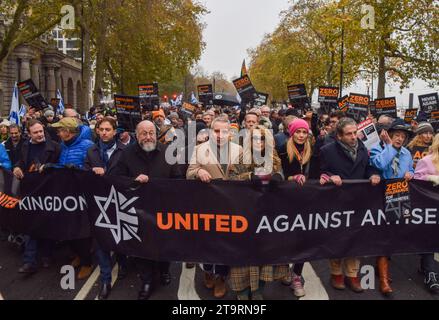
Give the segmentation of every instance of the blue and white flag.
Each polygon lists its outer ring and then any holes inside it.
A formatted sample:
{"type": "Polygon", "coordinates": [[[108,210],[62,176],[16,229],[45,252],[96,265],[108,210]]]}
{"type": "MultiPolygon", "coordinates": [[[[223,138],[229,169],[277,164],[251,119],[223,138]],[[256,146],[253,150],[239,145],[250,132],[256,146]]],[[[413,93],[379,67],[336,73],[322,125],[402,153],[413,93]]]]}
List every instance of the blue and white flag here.
{"type": "Polygon", "coordinates": [[[199,103],[193,91],[192,91],[190,103],[194,105],[197,105],[199,103]]]}
{"type": "Polygon", "coordinates": [[[183,101],[183,93],[182,93],[176,98],[175,105],[180,106],[182,105],[183,101]]]}
{"type": "Polygon", "coordinates": [[[20,125],[19,108],[19,99],[18,95],[19,93],[17,83],[15,83],[13,91],[12,99],[9,117],[9,121],[14,124],[20,125]]]}
{"type": "Polygon", "coordinates": [[[241,96],[240,97],[239,93],[237,93],[236,98],[239,103],[243,102],[242,101],[241,96]]]}
{"type": "Polygon", "coordinates": [[[59,104],[56,110],[56,113],[59,114],[63,114],[65,109],[62,96],[60,91],[61,90],[57,89],[56,96],[57,99],[59,99],[59,104]]]}
{"type": "Polygon", "coordinates": [[[23,104],[22,103],[19,111],[19,117],[24,117],[26,115],[27,111],[27,107],[23,104]]]}

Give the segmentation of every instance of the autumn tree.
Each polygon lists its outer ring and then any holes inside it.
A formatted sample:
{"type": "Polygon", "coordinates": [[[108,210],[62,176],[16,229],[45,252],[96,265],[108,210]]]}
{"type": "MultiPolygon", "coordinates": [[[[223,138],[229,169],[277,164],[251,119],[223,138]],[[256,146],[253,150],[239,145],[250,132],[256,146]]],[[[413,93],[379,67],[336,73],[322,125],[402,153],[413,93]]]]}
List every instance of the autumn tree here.
{"type": "Polygon", "coordinates": [[[29,43],[37,39],[45,33],[52,30],[60,21],[62,17],[60,12],[63,4],[60,0],[0,0],[0,72],[4,62],[13,50],[17,47],[23,44],[29,43]]]}

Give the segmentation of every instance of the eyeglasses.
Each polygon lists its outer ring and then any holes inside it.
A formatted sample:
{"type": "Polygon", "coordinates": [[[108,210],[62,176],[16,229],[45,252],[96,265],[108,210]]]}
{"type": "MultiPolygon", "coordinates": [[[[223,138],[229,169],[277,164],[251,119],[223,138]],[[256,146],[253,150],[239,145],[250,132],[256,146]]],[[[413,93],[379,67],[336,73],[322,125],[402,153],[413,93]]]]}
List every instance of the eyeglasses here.
{"type": "Polygon", "coordinates": [[[141,137],[144,137],[149,136],[153,137],[155,136],[155,132],[153,131],[148,132],[142,131],[144,132],[140,132],[137,134],[141,137]]]}

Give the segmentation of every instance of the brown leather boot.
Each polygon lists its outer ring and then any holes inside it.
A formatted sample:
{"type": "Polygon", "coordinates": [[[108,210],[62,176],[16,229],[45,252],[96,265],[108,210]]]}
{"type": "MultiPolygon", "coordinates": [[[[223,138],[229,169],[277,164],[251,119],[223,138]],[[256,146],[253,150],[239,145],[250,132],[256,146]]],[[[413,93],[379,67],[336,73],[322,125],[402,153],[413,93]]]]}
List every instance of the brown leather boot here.
{"type": "Polygon", "coordinates": [[[77,279],[79,280],[83,280],[89,277],[91,274],[93,270],[93,267],[91,266],[82,266],[80,269],[79,274],[78,272],[77,279]]]}
{"type": "Polygon", "coordinates": [[[218,298],[223,298],[225,295],[227,290],[226,289],[226,282],[224,278],[220,276],[219,276],[215,279],[214,292],[214,297],[220,299],[218,298]]]}
{"type": "Polygon", "coordinates": [[[211,289],[214,288],[214,275],[210,273],[205,272],[204,275],[204,284],[207,289],[211,289]]]}
{"type": "Polygon", "coordinates": [[[389,261],[387,257],[377,257],[377,263],[378,271],[380,282],[380,291],[381,291],[383,295],[388,296],[392,294],[393,292],[392,288],[390,286],[389,279],[390,281],[389,272],[389,261]]]}

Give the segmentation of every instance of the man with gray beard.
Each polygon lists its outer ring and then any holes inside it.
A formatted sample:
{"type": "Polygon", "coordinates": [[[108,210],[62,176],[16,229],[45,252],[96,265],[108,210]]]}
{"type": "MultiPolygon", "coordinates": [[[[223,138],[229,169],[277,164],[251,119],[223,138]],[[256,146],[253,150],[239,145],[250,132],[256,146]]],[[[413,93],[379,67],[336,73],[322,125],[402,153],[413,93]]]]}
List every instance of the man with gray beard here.
{"type": "MultiPolygon", "coordinates": [[[[147,183],[152,178],[184,178],[184,174],[180,172],[178,165],[170,165],[166,160],[166,146],[157,141],[157,134],[155,125],[150,121],[145,120],[139,123],[136,128],[136,134],[137,142],[124,149],[118,162],[114,170],[111,175],[128,177],[139,183],[147,183]]],[[[139,259],[140,273],[142,284],[138,297],[140,301],[149,299],[153,289],[153,269],[157,263],[160,271],[160,281],[162,285],[169,285],[171,281],[171,276],[169,272],[169,262],[156,262],[145,259],[139,259]]]]}

